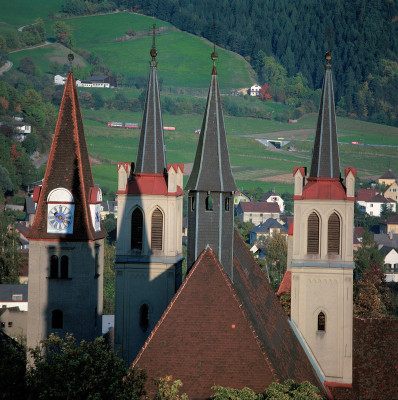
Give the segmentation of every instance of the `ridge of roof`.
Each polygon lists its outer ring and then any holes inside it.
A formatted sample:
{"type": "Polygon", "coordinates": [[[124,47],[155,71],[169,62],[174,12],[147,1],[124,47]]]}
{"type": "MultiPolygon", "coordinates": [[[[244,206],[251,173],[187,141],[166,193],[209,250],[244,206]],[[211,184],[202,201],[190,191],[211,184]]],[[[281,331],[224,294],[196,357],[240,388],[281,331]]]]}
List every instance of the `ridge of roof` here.
{"type": "Polygon", "coordinates": [[[319,112],[315,138],[310,173],[309,177],[324,178],[340,178],[340,173],[339,151],[338,147],[336,121],[334,98],[332,73],[331,56],[329,51],[325,57],[326,61],[319,112]]]}
{"type": "Polygon", "coordinates": [[[148,78],[147,93],[145,103],[138,149],[134,173],[165,173],[167,168],[165,145],[164,138],[163,123],[159,90],[159,85],[157,71],[157,63],[154,57],[150,63],[150,69],[148,78]]]}
{"type": "Polygon", "coordinates": [[[280,209],[278,204],[274,202],[240,202],[239,205],[242,209],[242,211],[247,212],[280,212],[280,209]]]}
{"type": "Polygon", "coordinates": [[[97,233],[92,226],[88,201],[90,188],[95,187],[91,169],[84,131],[83,123],[75,80],[72,71],[67,77],[49,156],[45,174],[38,201],[35,218],[27,237],[30,239],[47,240],[45,239],[70,241],[93,240],[104,238],[106,233],[102,226],[97,233]],[[74,216],[74,229],[73,234],[67,234],[47,233],[47,198],[52,190],[62,187],[72,192],[75,207],[74,216]]]}
{"type": "Polygon", "coordinates": [[[391,169],[388,170],[388,171],[381,176],[380,177],[379,179],[397,179],[397,176],[393,173],[391,169]]]}
{"type": "Polygon", "coordinates": [[[199,137],[198,144],[192,171],[186,185],[186,190],[226,192],[235,192],[237,188],[231,170],[230,161],[227,142],[222,108],[222,104],[219,90],[218,77],[214,66],[213,68],[205,112],[199,137]]]}

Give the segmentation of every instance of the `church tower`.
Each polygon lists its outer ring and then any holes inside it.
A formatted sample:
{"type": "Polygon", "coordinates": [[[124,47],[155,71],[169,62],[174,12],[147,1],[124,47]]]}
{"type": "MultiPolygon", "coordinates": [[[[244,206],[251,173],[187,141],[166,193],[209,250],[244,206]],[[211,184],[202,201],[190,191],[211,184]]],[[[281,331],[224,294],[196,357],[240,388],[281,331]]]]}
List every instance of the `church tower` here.
{"type": "Polygon", "coordinates": [[[121,349],[123,358],[130,364],[134,359],[149,334],[162,315],[181,283],[182,275],[182,254],[183,164],[175,164],[167,165],[157,71],[155,39],[150,53],[151,57],[146,99],[136,163],[118,163],[118,216],[116,260],[115,341],[115,350],[121,349]]]}
{"type": "Polygon", "coordinates": [[[353,245],[354,189],[356,174],[355,168],[345,168],[345,185],[341,179],[338,146],[332,76],[331,53],[327,52],[325,71],[310,173],[306,182],[306,168],[294,168],[295,187],[294,192],[294,224],[292,261],[290,267],[292,274],[291,318],[300,333],[327,382],[350,384],[352,380],[353,291],[353,245]]]}
{"type": "Polygon", "coordinates": [[[103,272],[104,240],[106,233],[100,222],[100,206],[102,199],[101,191],[94,183],[90,165],[74,76],[70,71],[67,78],[45,174],[42,186],[35,188],[33,198],[37,205],[35,219],[28,235],[29,243],[29,305],[27,335],[27,343],[29,347],[34,347],[51,333],[55,333],[61,336],[68,332],[73,334],[77,340],[92,340],[101,334],[101,319],[103,304],[103,272]]]}
{"type": "Polygon", "coordinates": [[[217,54],[214,50],[211,56],[213,63],[213,67],[205,112],[192,171],[186,186],[188,193],[188,234],[187,257],[187,269],[189,270],[207,245],[211,247],[231,280],[233,280],[233,238],[234,234],[233,217],[233,195],[237,188],[231,170],[224,123],[216,66],[217,54]]]}

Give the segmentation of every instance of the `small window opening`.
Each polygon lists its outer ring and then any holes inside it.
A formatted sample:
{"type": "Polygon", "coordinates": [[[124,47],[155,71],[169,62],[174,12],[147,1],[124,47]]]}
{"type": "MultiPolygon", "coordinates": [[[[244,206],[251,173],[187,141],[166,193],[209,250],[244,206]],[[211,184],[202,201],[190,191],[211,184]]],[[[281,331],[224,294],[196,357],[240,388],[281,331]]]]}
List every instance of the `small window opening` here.
{"type": "Polygon", "coordinates": [[[94,278],[98,278],[99,276],[99,250],[97,247],[95,250],[95,260],[94,269],[95,267],[94,274],[94,278]]]}
{"type": "Polygon", "coordinates": [[[140,308],[140,322],[139,322],[141,329],[145,332],[147,331],[149,324],[149,308],[147,304],[143,304],[140,308]]]}
{"type": "Polygon", "coordinates": [[[52,255],[50,259],[50,277],[53,278],[58,278],[58,256],[54,255],[52,255]]]}
{"type": "Polygon", "coordinates": [[[61,278],[68,278],[68,256],[65,256],[65,255],[61,257],[61,278]]]}
{"type": "Polygon", "coordinates": [[[136,208],[133,212],[132,214],[131,223],[131,249],[140,250],[142,250],[142,246],[143,226],[143,215],[140,209],[136,208]]]}
{"type": "Polygon", "coordinates": [[[213,200],[211,196],[210,195],[206,197],[206,210],[208,211],[212,211],[213,209],[213,200]]]}
{"type": "Polygon", "coordinates": [[[321,311],[318,315],[318,331],[325,331],[325,314],[322,312],[321,311]]]}
{"type": "Polygon", "coordinates": [[[52,311],[52,329],[63,329],[63,312],[60,310],[56,310],[52,311]]]}
{"type": "Polygon", "coordinates": [[[229,211],[230,209],[230,198],[227,197],[225,200],[225,211],[229,211]]]}
{"type": "Polygon", "coordinates": [[[195,210],[195,197],[191,196],[193,197],[190,197],[190,210],[193,211],[195,210]]]}
{"type": "Polygon", "coordinates": [[[12,327],[13,326],[13,322],[8,322],[8,327],[12,327]]]}

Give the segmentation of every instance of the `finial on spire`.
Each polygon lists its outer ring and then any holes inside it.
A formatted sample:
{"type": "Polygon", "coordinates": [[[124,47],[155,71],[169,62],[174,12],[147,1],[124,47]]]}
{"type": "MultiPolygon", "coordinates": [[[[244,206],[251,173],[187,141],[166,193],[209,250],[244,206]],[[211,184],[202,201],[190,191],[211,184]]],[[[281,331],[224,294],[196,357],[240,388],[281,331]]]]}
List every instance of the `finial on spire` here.
{"type": "Polygon", "coordinates": [[[328,28],[327,37],[328,41],[327,39],[328,44],[327,49],[327,53],[325,54],[326,66],[331,66],[332,55],[331,52],[331,42],[332,32],[330,26],[328,28]]]}
{"type": "Polygon", "coordinates": [[[74,55],[72,54],[71,45],[71,40],[69,40],[69,53],[67,57],[68,58],[69,66],[69,72],[72,72],[72,63],[74,59],[74,55]]]}
{"type": "Polygon", "coordinates": [[[211,58],[213,61],[213,73],[215,68],[215,63],[218,57],[218,55],[215,50],[215,24],[214,15],[213,17],[213,52],[211,54],[211,58]]]}
{"type": "Polygon", "coordinates": [[[156,24],[153,24],[153,33],[152,48],[150,52],[151,58],[152,56],[152,61],[155,61],[156,55],[157,57],[157,52],[155,44],[156,28],[156,24]]]}

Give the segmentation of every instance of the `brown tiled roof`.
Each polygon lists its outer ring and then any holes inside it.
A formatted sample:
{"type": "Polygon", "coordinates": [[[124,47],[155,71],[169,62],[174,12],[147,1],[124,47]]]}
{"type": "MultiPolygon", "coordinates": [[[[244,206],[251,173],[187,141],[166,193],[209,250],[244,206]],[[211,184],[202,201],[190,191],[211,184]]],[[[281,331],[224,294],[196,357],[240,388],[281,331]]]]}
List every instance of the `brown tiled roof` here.
{"type": "Polygon", "coordinates": [[[37,207],[35,220],[28,234],[28,239],[49,239],[73,241],[92,240],[106,237],[106,233],[103,228],[96,233],[92,225],[88,201],[90,190],[94,185],[86,142],[76,86],[73,74],[69,73],[67,78],[51,147],[49,157],[37,207]],[[73,234],[63,234],[47,233],[47,199],[50,192],[54,189],[61,187],[68,189],[73,194],[75,207],[74,215],[73,234]]]}
{"type": "Polygon", "coordinates": [[[354,318],[353,331],[353,380],[352,387],[336,386],[330,388],[334,400],[360,400],[365,399],[390,400],[398,398],[398,381],[395,374],[398,370],[398,319],[364,319],[354,318]]]}
{"type": "Polygon", "coordinates": [[[207,399],[212,392],[210,388],[214,385],[219,385],[240,388],[247,386],[258,392],[263,391],[271,382],[291,378],[298,382],[306,380],[322,388],[305,353],[291,328],[283,311],[265,276],[251,256],[249,251],[239,235],[235,232],[234,247],[234,283],[230,281],[212,250],[207,247],[201,254],[165,312],[149,337],[133,364],[146,369],[149,379],[168,375],[172,375],[174,379],[181,379],[184,385],[182,390],[194,399],[207,399]]]}
{"type": "Polygon", "coordinates": [[[274,213],[279,213],[280,211],[279,206],[277,203],[257,202],[240,202],[239,205],[241,208],[243,212],[247,212],[274,213]]]}
{"type": "Polygon", "coordinates": [[[366,188],[368,189],[358,189],[357,196],[357,200],[360,201],[367,201],[374,196],[380,193],[378,190],[374,189],[366,188]]]}
{"type": "Polygon", "coordinates": [[[379,179],[397,179],[397,175],[396,177],[394,173],[393,173],[391,169],[389,169],[386,173],[382,175],[379,179]]]}
{"type": "Polygon", "coordinates": [[[279,287],[277,294],[277,296],[281,296],[282,294],[287,293],[291,291],[291,271],[285,271],[285,273],[282,281],[279,287]]]}
{"type": "Polygon", "coordinates": [[[380,194],[376,194],[376,195],[370,198],[367,202],[378,203],[394,203],[394,201],[388,198],[386,198],[380,194]]]}

